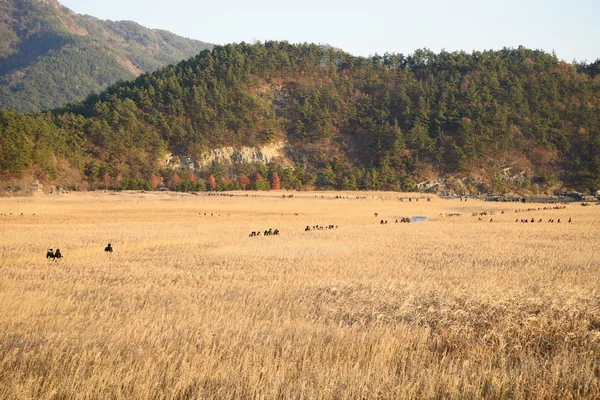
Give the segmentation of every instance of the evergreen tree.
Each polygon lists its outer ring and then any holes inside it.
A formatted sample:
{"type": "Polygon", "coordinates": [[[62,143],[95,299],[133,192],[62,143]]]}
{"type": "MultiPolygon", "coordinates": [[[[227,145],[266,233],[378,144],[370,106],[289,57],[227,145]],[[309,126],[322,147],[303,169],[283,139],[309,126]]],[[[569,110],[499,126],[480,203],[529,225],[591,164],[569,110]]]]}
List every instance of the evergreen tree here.
{"type": "Polygon", "coordinates": [[[328,189],[332,189],[335,188],[337,180],[331,164],[327,163],[322,171],[320,175],[320,185],[324,188],[328,189]]]}
{"type": "Polygon", "coordinates": [[[255,179],[253,185],[253,190],[266,191],[270,189],[269,185],[259,173],[255,174],[255,179]]]}

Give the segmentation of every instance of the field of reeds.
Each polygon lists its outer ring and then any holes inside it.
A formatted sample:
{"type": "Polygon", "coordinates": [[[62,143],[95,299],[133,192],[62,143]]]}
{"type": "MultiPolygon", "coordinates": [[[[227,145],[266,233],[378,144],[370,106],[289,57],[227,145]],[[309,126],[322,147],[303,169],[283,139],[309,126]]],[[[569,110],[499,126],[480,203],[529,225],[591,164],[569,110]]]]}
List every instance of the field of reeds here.
{"type": "Polygon", "coordinates": [[[559,210],[544,204],[499,203],[419,198],[393,193],[295,193],[292,198],[273,193],[248,197],[238,192],[234,197],[143,193],[93,193],[0,199],[0,399],[182,399],[311,398],[334,399],[367,398],[399,399],[450,398],[463,399],[600,398],[600,206],[583,207],[576,203],[559,210]],[[65,258],[56,262],[45,259],[47,248],[60,249],[65,258]],[[405,224],[394,221],[415,215],[429,217],[427,222],[405,224]],[[251,231],[280,230],[277,236],[248,237],[251,231]],[[114,253],[103,252],[107,242],[114,246],[114,253]],[[304,231],[316,225],[335,228],[304,231]],[[514,222],[526,218],[536,223],[514,222]]]}

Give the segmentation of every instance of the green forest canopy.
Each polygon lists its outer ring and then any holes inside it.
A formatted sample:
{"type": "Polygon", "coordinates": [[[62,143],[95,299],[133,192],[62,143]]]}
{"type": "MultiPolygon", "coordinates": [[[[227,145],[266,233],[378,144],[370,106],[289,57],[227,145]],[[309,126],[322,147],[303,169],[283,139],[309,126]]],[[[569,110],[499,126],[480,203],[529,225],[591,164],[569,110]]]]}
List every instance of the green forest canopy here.
{"type": "MultiPolygon", "coordinates": [[[[409,190],[422,176],[466,176],[487,174],[489,190],[507,190],[497,179],[498,166],[507,165],[527,172],[527,177],[509,189],[529,191],[532,180],[542,184],[558,182],[582,190],[600,190],[600,115],[598,63],[574,65],[559,61],[554,55],[521,47],[496,51],[437,53],[422,48],[410,55],[392,54],[363,58],[311,44],[293,45],[286,42],[267,42],[263,44],[233,44],[214,48],[186,61],[108,88],[105,92],[46,114],[21,115],[3,111],[0,130],[3,151],[0,168],[8,176],[34,167],[38,175],[51,177],[57,159],[66,159],[92,183],[99,182],[106,173],[139,186],[157,176],[171,184],[174,172],[160,166],[164,153],[198,155],[207,150],[223,146],[255,146],[277,141],[287,143],[296,168],[287,173],[282,166],[271,165],[266,173],[278,170],[282,187],[302,187],[314,185],[321,188],[409,190]],[[57,147],[46,147],[55,140],[57,147]]],[[[206,172],[204,178],[216,172],[222,188],[233,188],[241,175],[255,176],[257,167],[243,165],[206,172]]]]}

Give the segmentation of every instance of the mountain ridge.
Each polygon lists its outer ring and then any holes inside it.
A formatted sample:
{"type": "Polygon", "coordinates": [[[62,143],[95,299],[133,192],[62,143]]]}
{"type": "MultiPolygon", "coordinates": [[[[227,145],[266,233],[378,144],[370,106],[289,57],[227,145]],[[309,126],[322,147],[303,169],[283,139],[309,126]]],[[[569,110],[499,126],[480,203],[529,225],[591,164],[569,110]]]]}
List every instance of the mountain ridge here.
{"type": "Polygon", "coordinates": [[[119,80],[130,80],[145,72],[150,72],[194,55],[205,49],[213,48],[211,44],[184,38],[163,30],[151,30],[131,21],[104,21],[91,16],[76,14],[55,0],[7,0],[0,5],[0,108],[24,112],[51,109],[67,103],[80,101],[93,92],[99,92],[119,80]]]}

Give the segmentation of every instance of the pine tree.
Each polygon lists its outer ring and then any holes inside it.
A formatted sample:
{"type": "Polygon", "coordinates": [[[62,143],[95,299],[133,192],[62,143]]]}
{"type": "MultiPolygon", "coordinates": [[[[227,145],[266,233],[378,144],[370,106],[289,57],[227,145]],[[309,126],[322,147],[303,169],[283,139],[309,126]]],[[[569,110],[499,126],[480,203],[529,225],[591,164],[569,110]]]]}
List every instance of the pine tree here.
{"type": "Polygon", "coordinates": [[[321,184],[324,188],[331,189],[335,187],[337,182],[335,174],[332,167],[330,163],[327,163],[320,176],[321,184]]]}
{"type": "Polygon", "coordinates": [[[268,191],[269,189],[269,185],[259,173],[258,172],[255,176],[255,180],[253,185],[253,189],[256,190],[268,191]]]}

